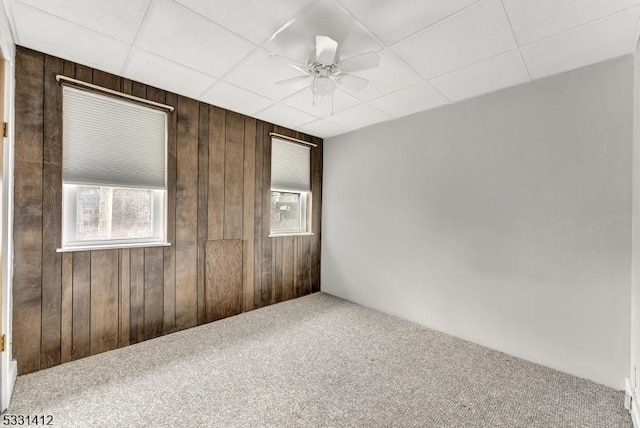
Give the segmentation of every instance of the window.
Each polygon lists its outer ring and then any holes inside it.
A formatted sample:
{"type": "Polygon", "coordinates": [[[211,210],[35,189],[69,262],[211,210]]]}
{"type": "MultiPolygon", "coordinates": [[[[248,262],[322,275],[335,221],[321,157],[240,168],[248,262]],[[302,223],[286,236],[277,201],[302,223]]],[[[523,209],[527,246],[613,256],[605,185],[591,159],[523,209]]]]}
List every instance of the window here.
{"type": "Polygon", "coordinates": [[[120,246],[165,245],[166,192],[166,113],[143,105],[63,85],[63,205],[62,250],[120,246]]]}
{"type": "Polygon", "coordinates": [[[310,182],[310,147],[297,143],[273,137],[272,142],[271,181],[271,235],[305,234],[310,232],[309,208],[311,203],[310,182]]]}

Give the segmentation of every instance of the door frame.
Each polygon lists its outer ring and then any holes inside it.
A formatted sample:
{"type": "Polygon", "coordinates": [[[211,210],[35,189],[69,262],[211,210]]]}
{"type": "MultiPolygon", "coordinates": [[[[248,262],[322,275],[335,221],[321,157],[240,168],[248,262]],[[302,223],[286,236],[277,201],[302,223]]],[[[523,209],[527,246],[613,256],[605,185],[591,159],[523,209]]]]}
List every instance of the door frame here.
{"type": "Polygon", "coordinates": [[[1,227],[0,238],[1,266],[0,335],[5,335],[4,352],[0,352],[0,413],[8,408],[17,376],[17,364],[12,355],[12,300],[13,256],[13,183],[14,147],[14,101],[15,75],[14,71],[15,59],[15,43],[9,17],[10,11],[7,0],[1,0],[0,5],[0,60],[4,65],[4,79],[0,83],[3,87],[3,117],[0,117],[0,123],[8,123],[7,138],[0,135],[2,155],[2,174],[1,203],[1,227]]]}

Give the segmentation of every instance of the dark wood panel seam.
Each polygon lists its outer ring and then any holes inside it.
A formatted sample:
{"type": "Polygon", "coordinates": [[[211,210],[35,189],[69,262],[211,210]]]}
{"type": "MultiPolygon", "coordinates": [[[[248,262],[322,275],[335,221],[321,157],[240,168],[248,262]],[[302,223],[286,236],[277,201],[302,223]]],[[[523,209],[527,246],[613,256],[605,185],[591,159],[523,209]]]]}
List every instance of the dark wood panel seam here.
{"type": "MultiPolygon", "coordinates": [[[[43,283],[42,270],[44,259],[44,253],[41,249],[40,260],[41,273],[40,282],[40,287],[41,291],[40,296],[40,322],[42,323],[44,312],[43,310],[44,306],[42,289],[43,283]]],[[[42,368],[42,355],[43,341],[42,326],[41,324],[40,339],[40,347],[38,368],[42,368]]],[[[45,133],[44,124],[43,122],[42,131],[42,139],[41,143],[42,151],[42,155],[43,168],[44,166],[44,155],[45,149],[44,145],[45,141],[45,133]]],[[[40,183],[41,191],[41,204],[44,204],[44,176],[40,183]]],[[[43,109],[43,120],[44,116],[45,85],[43,81],[42,88],[42,97],[43,101],[42,105],[43,109]]],[[[45,77],[45,64],[46,60],[43,55],[42,68],[42,76],[45,77]]],[[[41,215],[41,231],[44,231],[44,215],[41,215]]],[[[44,245],[41,238],[40,246],[44,245]]]]}
{"type": "Polygon", "coordinates": [[[222,189],[222,196],[221,200],[223,201],[222,208],[222,235],[224,240],[224,236],[226,213],[226,204],[224,203],[226,200],[226,184],[227,166],[226,162],[227,156],[227,149],[226,145],[227,139],[227,134],[226,130],[228,117],[225,110],[224,115],[225,115],[224,128],[224,140],[222,145],[224,148],[224,153],[222,161],[222,165],[224,166],[224,173],[222,177],[223,182],[222,189]]]}

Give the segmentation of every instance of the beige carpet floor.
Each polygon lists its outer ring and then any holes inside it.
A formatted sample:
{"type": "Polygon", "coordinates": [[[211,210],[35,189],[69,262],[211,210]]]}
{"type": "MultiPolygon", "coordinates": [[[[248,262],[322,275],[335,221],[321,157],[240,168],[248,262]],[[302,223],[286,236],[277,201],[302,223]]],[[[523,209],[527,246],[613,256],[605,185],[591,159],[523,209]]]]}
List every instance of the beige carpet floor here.
{"type": "Polygon", "coordinates": [[[55,427],[510,427],[631,427],[630,417],[623,407],[623,393],[494,351],[324,294],[319,293],[199,327],[20,377],[8,414],[53,415],[55,427]]]}

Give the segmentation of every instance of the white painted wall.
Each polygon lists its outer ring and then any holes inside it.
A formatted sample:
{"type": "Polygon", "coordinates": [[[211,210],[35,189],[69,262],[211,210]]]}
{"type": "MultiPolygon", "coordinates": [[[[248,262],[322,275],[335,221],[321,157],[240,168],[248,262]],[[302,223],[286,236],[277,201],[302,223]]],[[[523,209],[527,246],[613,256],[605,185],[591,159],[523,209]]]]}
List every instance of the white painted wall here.
{"type": "Polygon", "coordinates": [[[326,140],[324,148],[322,290],[347,299],[483,345],[622,390],[630,362],[630,323],[633,85],[634,57],[628,56],[488,95],[326,140]]]}

